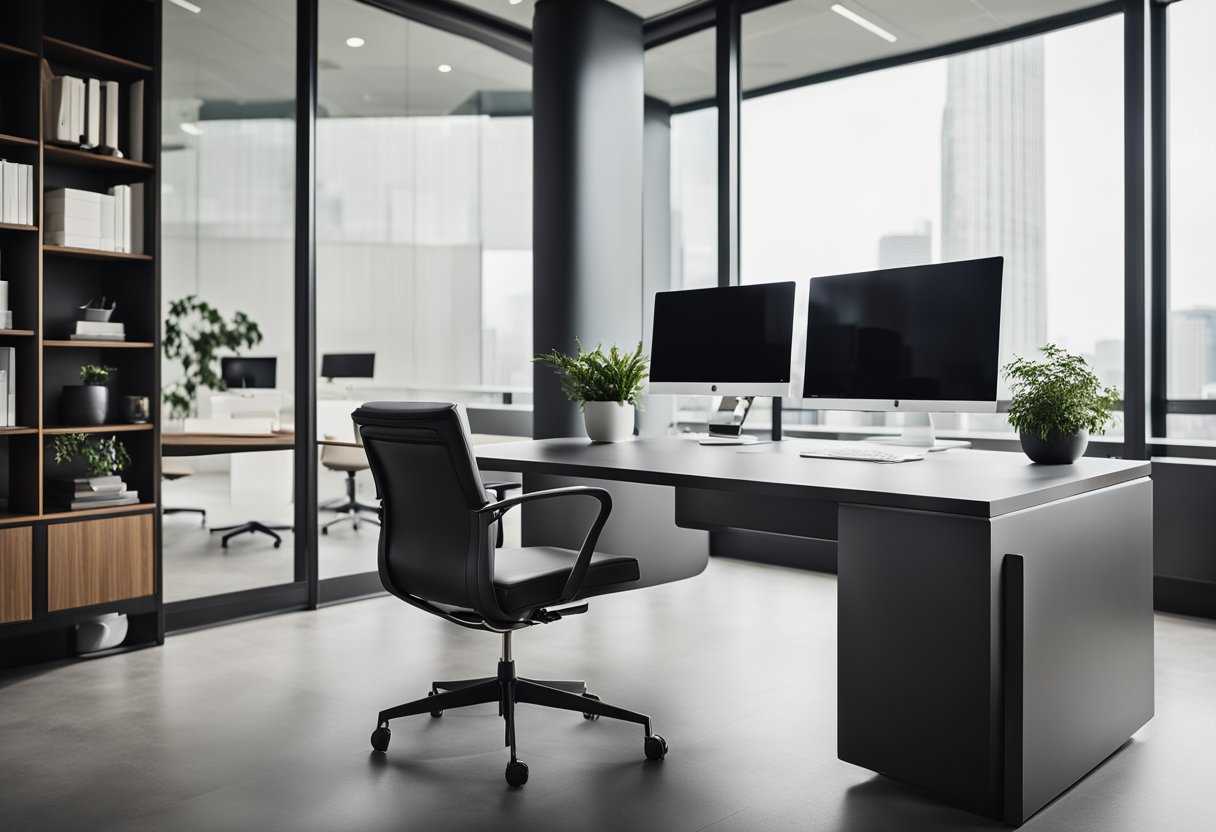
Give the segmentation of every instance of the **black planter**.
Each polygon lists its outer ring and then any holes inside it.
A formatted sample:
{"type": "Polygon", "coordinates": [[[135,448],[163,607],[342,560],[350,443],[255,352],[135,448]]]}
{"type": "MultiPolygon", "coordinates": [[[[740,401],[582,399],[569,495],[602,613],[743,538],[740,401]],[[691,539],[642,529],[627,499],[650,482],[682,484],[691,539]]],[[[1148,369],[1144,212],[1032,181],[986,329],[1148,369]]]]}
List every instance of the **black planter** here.
{"type": "Polygon", "coordinates": [[[60,398],[60,417],[65,426],[98,426],[106,423],[108,403],[108,388],[101,385],[72,385],[63,387],[60,398]]]}
{"type": "Polygon", "coordinates": [[[1088,431],[1083,430],[1075,434],[1067,435],[1056,433],[1050,434],[1045,441],[1036,434],[1019,431],[1019,439],[1024,453],[1035,463],[1055,465],[1070,464],[1083,455],[1088,443],[1089,436],[1088,431]]]}

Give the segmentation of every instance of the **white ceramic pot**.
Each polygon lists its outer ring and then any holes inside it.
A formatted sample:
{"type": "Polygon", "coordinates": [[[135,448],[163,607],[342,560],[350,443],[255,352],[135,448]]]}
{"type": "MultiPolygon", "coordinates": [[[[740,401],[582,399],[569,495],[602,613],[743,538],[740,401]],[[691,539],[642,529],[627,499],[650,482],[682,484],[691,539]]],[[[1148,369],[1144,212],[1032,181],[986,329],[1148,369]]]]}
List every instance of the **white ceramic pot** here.
{"type": "Polygon", "coordinates": [[[592,441],[609,443],[625,441],[633,437],[635,407],[631,405],[612,401],[589,401],[584,403],[584,416],[587,435],[592,441]]]}

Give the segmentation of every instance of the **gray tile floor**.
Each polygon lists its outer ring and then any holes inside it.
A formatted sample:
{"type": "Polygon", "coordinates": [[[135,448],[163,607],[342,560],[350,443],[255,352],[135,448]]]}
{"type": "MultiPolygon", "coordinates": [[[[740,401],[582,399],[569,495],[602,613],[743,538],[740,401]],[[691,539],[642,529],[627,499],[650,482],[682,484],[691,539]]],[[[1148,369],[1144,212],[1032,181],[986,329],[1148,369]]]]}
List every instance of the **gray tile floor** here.
{"type": "MultiPolygon", "coordinates": [[[[161,648],[0,676],[0,828],[7,830],[683,830],[981,830],[1001,827],[835,759],[835,579],[829,576],[716,559],[698,579],[594,600],[590,614],[522,633],[515,640],[520,673],[541,678],[586,678],[603,698],[650,713],[672,748],[661,764],[643,760],[641,730],[633,726],[522,706],[519,717],[520,754],[531,766],[531,781],[519,792],[505,787],[501,724],[491,706],[396,721],[388,755],[371,754],[367,741],[378,710],[421,695],[431,679],[491,674],[499,647],[495,638],[447,624],[387,597],[172,636],[161,648]]],[[[1026,825],[1027,830],[1208,830],[1216,827],[1216,623],[1161,615],[1157,619],[1157,716],[1132,742],[1026,825]]]]}

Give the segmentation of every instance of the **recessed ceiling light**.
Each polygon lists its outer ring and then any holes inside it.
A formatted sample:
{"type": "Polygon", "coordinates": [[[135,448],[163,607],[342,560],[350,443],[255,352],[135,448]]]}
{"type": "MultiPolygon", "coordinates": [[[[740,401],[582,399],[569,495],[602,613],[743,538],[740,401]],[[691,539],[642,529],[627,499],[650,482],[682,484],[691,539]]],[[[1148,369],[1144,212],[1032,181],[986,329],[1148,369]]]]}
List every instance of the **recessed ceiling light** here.
{"type": "Polygon", "coordinates": [[[184,122],[179,125],[182,132],[192,136],[201,136],[204,132],[197,124],[189,122],[184,122]]]}
{"type": "Polygon", "coordinates": [[[830,7],[832,11],[885,40],[891,43],[896,42],[897,38],[895,35],[878,25],[845,7],[840,4],[835,4],[830,7]]]}
{"type": "Polygon", "coordinates": [[[202,9],[198,6],[186,0],[169,0],[169,2],[185,10],[198,15],[202,9]]]}
{"type": "Polygon", "coordinates": [[[365,45],[365,39],[355,36],[347,38],[345,42],[348,47],[355,48],[361,47],[365,45]]]}
{"type": "Polygon", "coordinates": [[[448,73],[452,71],[452,67],[447,64],[440,64],[437,68],[439,72],[444,73],[448,73]]]}

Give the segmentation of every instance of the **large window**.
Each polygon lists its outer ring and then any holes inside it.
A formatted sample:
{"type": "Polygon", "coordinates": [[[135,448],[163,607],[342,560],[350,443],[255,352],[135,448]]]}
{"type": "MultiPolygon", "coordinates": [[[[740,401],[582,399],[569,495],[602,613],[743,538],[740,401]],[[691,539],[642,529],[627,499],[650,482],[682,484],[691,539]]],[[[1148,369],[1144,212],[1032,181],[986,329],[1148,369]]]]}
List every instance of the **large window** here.
{"type": "MultiPolygon", "coordinates": [[[[1028,354],[1047,341],[1085,354],[1105,382],[1122,385],[1123,278],[1122,17],[1115,16],[1034,38],[747,100],[742,107],[742,281],[804,280],[812,276],[1001,254],[1006,257],[1001,360],[1028,354]]],[[[788,420],[862,425],[889,418],[839,414],[795,413],[788,420]]],[[[941,419],[942,426],[975,430],[1008,430],[1001,416],[941,419]]]]}
{"type": "MultiPolygon", "coordinates": [[[[1212,254],[1212,227],[1216,214],[1216,123],[1216,53],[1211,49],[1210,34],[1216,30],[1216,4],[1208,0],[1188,0],[1170,6],[1168,64],[1169,252],[1166,392],[1174,400],[1216,400],[1216,259],[1212,254]]],[[[1175,414],[1167,417],[1167,436],[1191,439],[1216,439],[1216,414],[1175,414]]]]}

